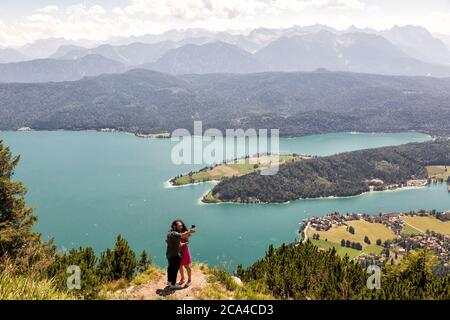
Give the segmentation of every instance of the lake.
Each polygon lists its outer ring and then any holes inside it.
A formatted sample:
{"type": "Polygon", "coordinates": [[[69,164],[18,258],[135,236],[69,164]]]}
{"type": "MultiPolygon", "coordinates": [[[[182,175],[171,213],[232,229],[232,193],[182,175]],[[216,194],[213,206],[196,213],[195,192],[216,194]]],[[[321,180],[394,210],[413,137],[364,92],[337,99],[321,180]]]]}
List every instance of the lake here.
{"type": "MultiPolygon", "coordinates": [[[[201,168],[202,165],[176,165],[171,162],[171,152],[174,142],[168,139],[142,139],[126,133],[103,133],[91,131],[77,132],[32,132],[0,132],[0,138],[12,149],[13,153],[21,155],[21,161],[16,171],[15,179],[23,181],[29,191],[27,195],[28,205],[34,207],[39,220],[35,230],[42,233],[44,239],[53,238],[60,248],[91,246],[98,251],[113,246],[116,236],[121,233],[136,251],[147,250],[158,265],[165,265],[165,235],[173,219],[182,218],[188,226],[195,224],[199,230],[191,239],[191,251],[195,260],[234,268],[240,263],[246,265],[262,257],[269,244],[278,245],[296,240],[300,221],[308,217],[333,212],[364,212],[372,214],[383,212],[429,209],[450,210],[450,196],[444,184],[418,189],[372,193],[349,198],[331,199],[300,200],[285,204],[263,205],[225,204],[203,204],[198,201],[213,185],[209,183],[173,188],[167,188],[166,181],[176,175],[201,168]]],[[[280,140],[280,152],[285,153],[327,155],[345,151],[430,140],[429,136],[418,133],[368,134],[344,133],[318,135],[280,140]]]]}

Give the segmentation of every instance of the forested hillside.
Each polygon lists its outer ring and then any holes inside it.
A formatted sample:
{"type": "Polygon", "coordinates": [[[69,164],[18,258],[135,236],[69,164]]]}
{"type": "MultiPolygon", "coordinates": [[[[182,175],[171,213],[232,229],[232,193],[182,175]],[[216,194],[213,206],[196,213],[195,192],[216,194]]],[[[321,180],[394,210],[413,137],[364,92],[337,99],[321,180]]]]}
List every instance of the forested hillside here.
{"type": "Polygon", "coordinates": [[[396,184],[406,184],[407,180],[416,179],[427,179],[426,165],[450,165],[450,139],[440,139],[435,141],[420,143],[413,143],[399,146],[362,150],[289,163],[281,165],[277,174],[273,175],[262,175],[258,173],[254,173],[221,181],[211,192],[213,196],[220,201],[253,202],[284,202],[301,198],[312,198],[334,196],[350,196],[360,194],[369,190],[369,181],[375,179],[382,180],[383,185],[396,184]]]}
{"type": "Polygon", "coordinates": [[[72,130],[110,128],[143,133],[155,133],[169,131],[179,128],[192,128],[194,120],[203,120],[203,128],[211,127],[220,129],[235,128],[256,128],[279,129],[283,136],[293,136],[318,133],[350,131],[378,132],[415,130],[437,134],[450,134],[450,128],[446,119],[450,118],[450,80],[424,77],[400,77],[320,71],[309,73],[262,73],[242,75],[220,74],[174,76],[146,70],[134,70],[124,74],[104,75],[71,82],[36,84],[0,84],[0,130],[15,130],[21,127],[30,127],[34,129],[63,129],[72,130]]]}
{"type": "Polygon", "coordinates": [[[449,275],[438,277],[432,273],[433,255],[428,251],[419,251],[409,255],[398,265],[386,265],[382,267],[381,282],[381,288],[377,290],[370,290],[367,286],[368,272],[360,265],[345,258],[340,258],[334,249],[326,251],[319,251],[311,242],[293,245],[283,245],[278,248],[269,247],[265,257],[246,269],[239,267],[236,274],[246,282],[256,282],[261,286],[267,288],[268,292],[278,298],[285,299],[337,299],[386,299],[390,300],[415,299],[449,299],[449,275]]]}

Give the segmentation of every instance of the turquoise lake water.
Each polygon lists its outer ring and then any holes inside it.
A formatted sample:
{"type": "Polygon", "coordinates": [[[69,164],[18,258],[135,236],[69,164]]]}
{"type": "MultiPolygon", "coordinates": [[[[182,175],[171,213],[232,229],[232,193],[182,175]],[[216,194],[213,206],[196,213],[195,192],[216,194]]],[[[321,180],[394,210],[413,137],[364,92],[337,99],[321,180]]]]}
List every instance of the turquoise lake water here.
{"type": "MultiPolygon", "coordinates": [[[[262,257],[269,244],[277,245],[296,240],[300,221],[307,217],[335,212],[361,212],[372,213],[426,209],[450,210],[450,196],[444,184],[418,189],[372,193],[350,198],[302,200],[276,205],[202,204],[198,201],[213,185],[209,183],[168,189],[165,181],[178,174],[201,168],[204,165],[174,165],[171,160],[171,150],[175,143],[167,139],[142,139],[126,133],[74,132],[57,131],[53,132],[0,132],[0,137],[12,150],[14,154],[21,154],[21,161],[16,171],[15,179],[23,181],[29,191],[27,197],[28,205],[36,208],[36,214],[39,219],[36,230],[42,233],[44,238],[53,238],[60,248],[91,246],[98,251],[113,246],[116,235],[122,234],[136,251],[148,250],[157,264],[165,265],[165,235],[172,220],[181,218],[189,225],[195,224],[199,232],[191,238],[190,245],[194,259],[213,265],[227,265],[233,268],[240,263],[246,265],[262,257]]],[[[394,134],[361,134],[343,133],[319,135],[280,140],[281,153],[292,153],[326,155],[359,149],[429,140],[430,136],[411,132],[394,134]]]]}

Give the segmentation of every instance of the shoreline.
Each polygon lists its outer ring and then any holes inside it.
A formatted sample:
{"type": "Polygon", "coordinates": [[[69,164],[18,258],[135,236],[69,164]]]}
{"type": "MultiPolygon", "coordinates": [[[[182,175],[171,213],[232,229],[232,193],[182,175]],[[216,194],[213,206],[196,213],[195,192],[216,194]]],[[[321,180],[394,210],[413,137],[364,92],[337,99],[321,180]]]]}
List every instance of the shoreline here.
{"type": "Polygon", "coordinates": [[[171,136],[162,136],[167,133],[144,134],[137,132],[106,128],[100,129],[73,129],[69,130],[65,129],[36,129],[30,128],[26,130],[20,130],[24,128],[20,128],[16,130],[0,130],[0,133],[5,132],[9,133],[13,133],[40,132],[87,132],[108,133],[123,134],[136,136],[136,138],[162,140],[171,139],[171,136]]]}
{"type": "MultiPolygon", "coordinates": [[[[151,137],[151,135],[159,135],[163,133],[149,134],[145,134],[137,132],[110,128],[95,129],[39,129],[29,128],[29,130],[20,130],[21,128],[16,129],[12,129],[0,130],[0,132],[56,132],[60,131],[65,132],[85,132],[114,133],[122,133],[129,134],[133,135],[138,138],[153,139],[171,139],[171,135],[167,137],[151,137]],[[103,129],[106,131],[101,131],[103,129]]],[[[438,137],[450,137],[450,136],[441,135],[437,135],[426,131],[412,130],[404,130],[402,131],[358,131],[340,131],[332,132],[314,133],[310,133],[295,135],[280,135],[279,138],[288,139],[293,139],[307,137],[324,135],[331,134],[342,134],[359,135],[366,134],[370,135],[381,134],[392,134],[415,133],[422,134],[428,136],[430,139],[430,141],[435,139],[438,137]]]]}
{"type": "Polygon", "coordinates": [[[334,200],[347,199],[370,195],[375,193],[394,192],[398,192],[419,189],[423,189],[429,187],[430,185],[425,186],[411,187],[404,187],[379,191],[367,191],[356,195],[348,196],[330,196],[326,197],[306,198],[302,198],[291,200],[284,202],[260,202],[252,203],[236,202],[230,201],[224,202],[226,201],[222,201],[215,203],[208,203],[211,204],[222,204],[245,205],[285,205],[299,201],[323,200],[334,200]]]}
{"type": "MultiPolygon", "coordinates": [[[[209,190],[197,199],[197,204],[202,206],[211,205],[219,204],[222,202],[214,203],[204,202],[203,200],[206,195],[210,193],[212,189],[209,190]]],[[[217,182],[213,184],[218,184],[218,182],[217,182]]]]}
{"type": "Polygon", "coordinates": [[[216,184],[220,182],[221,181],[211,180],[205,181],[192,183],[179,185],[174,185],[170,182],[171,178],[163,183],[164,188],[167,189],[173,189],[186,187],[209,183],[216,184]]]}

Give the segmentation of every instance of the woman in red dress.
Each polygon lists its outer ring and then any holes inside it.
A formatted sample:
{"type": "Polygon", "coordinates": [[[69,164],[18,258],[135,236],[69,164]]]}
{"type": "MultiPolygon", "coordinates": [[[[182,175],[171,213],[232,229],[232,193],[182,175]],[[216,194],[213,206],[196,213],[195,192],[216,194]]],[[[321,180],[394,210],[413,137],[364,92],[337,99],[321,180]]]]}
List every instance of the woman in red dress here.
{"type": "MultiPolygon", "coordinates": [[[[189,237],[185,238],[182,238],[180,243],[181,257],[180,273],[181,277],[179,284],[181,285],[184,284],[185,280],[184,273],[184,269],[186,269],[188,278],[188,280],[185,285],[186,287],[190,285],[191,283],[191,275],[192,273],[190,265],[192,262],[192,260],[190,252],[188,245],[189,241],[189,237]]],[[[184,232],[188,230],[185,225],[184,222],[180,222],[182,223],[182,230],[179,232],[184,232]]]]}

